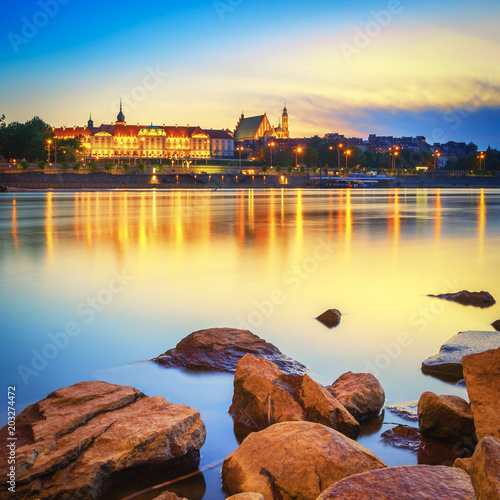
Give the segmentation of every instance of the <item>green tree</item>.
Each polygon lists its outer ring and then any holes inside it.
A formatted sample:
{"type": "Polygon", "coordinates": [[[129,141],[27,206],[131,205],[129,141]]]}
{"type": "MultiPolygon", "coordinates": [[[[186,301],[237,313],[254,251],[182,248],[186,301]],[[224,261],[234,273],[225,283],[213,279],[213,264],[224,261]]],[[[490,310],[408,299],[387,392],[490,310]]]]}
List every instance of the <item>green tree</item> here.
{"type": "Polygon", "coordinates": [[[38,168],[43,172],[46,170],[47,166],[47,162],[43,160],[39,160],[37,164],[38,168]]]}
{"type": "Polygon", "coordinates": [[[139,163],[137,167],[140,172],[144,172],[146,168],[145,164],[141,162],[142,163],[139,163]]]}
{"type": "Polygon", "coordinates": [[[274,168],[275,172],[280,173],[282,169],[282,166],[278,164],[278,166],[277,164],[274,168]]]}
{"type": "MultiPolygon", "coordinates": [[[[309,168],[313,168],[311,167],[315,166],[319,159],[320,155],[318,151],[315,147],[309,146],[305,150],[303,158],[303,163],[309,168]]],[[[314,138],[310,140],[312,144],[314,138]]]]}
{"type": "Polygon", "coordinates": [[[127,162],[123,162],[121,165],[121,167],[125,173],[128,173],[129,167],[130,169],[130,164],[127,162]]]}
{"type": "Polygon", "coordinates": [[[66,173],[67,169],[68,171],[69,166],[67,162],[62,162],[61,164],[60,162],[59,169],[64,173],[66,173]]]}
{"type": "Polygon", "coordinates": [[[22,171],[26,171],[29,167],[29,163],[26,161],[22,161],[19,163],[19,167],[22,171]]]}
{"type": "Polygon", "coordinates": [[[114,163],[111,161],[106,161],[104,165],[104,169],[109,173],[113,172],[112,171],[115,167],[114,163]]]}
{"type": "Polygon", "coordinates": [[[305,168],[304,165],[301,165],[299,168],[300,173],[304,173],[305,172],[305,168]]]}
{"type": "Polygon", "coordinates": [[[161,173],[163,170],[163,165],[161,164],[157,164],[155,168],[155,169],[157,173],[161,173]]]}
{"type": "Polygon", "coordinates": [[[264,174],[265,173],[267,172],[269,167],[267,165],[263,165],[261,168],[261,170],[264,174]]]}
{"type": "Polygon", "coordinates": [[[82,166],[82,163],[80,162],[75,162],[72,166],[72,170],[76,173],[77,173],[81,170],[82,166]]]}
{"type": "Polygon", "coordinates": [[[95,172],[97,169],[97,163],[93,160],[91,160],[88,164],[88,169],[89,169],[91,173],[95,173],[95,172]]]}
{"type": "Polygon", "coordinates": [[[294,167],[293,166],[289,164],[287,167],[287,171],[289,174],[293,174],[292,173],[294,169],[294,167]]]}

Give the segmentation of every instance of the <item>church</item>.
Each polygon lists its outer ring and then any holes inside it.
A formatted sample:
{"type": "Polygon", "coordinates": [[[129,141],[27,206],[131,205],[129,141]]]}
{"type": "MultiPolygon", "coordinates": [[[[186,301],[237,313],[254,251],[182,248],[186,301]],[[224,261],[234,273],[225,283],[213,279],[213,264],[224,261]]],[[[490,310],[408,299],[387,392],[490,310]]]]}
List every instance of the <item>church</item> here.
{"type": "Polygon", "coordinates": [[[289,139],[290,137],[288,115],[286,103],[278,127],[271,126],[270,122],[266,114],[247,118],[242,114],[236,126],[234,134],[234,140],[239,141],[258,140],[262,138],[279,139],[289,139]]]}
{"type": "Polygon", "coordinates": [[[91,115],[86,127],[68,127],[52,128],[56,139],[73,138],[83,136],[82,146],[87,150],[87,157],[99,159],[125,159],[130,161],[150,158],[163,159],[194,158],[192,159],[229,158],[234,158],[234,141],[228,130],[203,130],[199,127],[177,126],[133,125],[127,125],[120,102],[120,110],[115,123],[95,127],[91,115]]]}

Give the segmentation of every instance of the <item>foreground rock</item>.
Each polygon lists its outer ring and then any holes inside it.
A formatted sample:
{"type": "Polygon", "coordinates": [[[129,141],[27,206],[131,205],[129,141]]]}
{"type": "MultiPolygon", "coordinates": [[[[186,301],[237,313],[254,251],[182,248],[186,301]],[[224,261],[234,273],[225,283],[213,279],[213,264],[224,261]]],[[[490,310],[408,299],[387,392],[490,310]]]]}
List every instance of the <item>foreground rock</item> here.
{"type": "Polygon", "coordinates": [[[458,380],[463,378],[462,358],[468,355],[475,354],[494,349],[500,348],[500,333],[489,331],[466,331],[458,334],[441,347],[439,354],[433,356],[424,361],[421,368],[423,373],[451,380],[458,380]]]}
{"type": "Polygon", "coordinates": [[[431,297],[439,298],[450,301],[456,302],[463,305],[470,305],[476,307],[485,308],[493,306],[496,302],[495,300],[489,292],[482,291],[480,292],[471,292],[465,290],[455,293],[444,294],[436,295],[428,295],[431,297]]]}
{"type": "Polygon", "coordinates": [[[218,371],[234,372],[239,361],[245,354],[251,354],[268,360],[274,363],[285,373],[298,375],[305,374],[307,370],[305,366],[281,353],[279,349],[249,331],[227,328],[215,328],[194,332],[179,342],[176,347],[152,360],[164,366],[179,366],[218,371]]]}
{"type": "Polygon", "coordinates": [[[285,500],[292,499],[315,500],[322,491],[332,484],[350,475],[385,467],[384,463],[370,451],[358,443],[331,429],[321,425],[307,422],[287,422],[274,425],[263,431],[249,435],[238,449],[226,458],[222,470],[223,488],[227,494],[249,491],[260,493],[266,499],[278,499],[285,500]]]}
{"type": "Polygon", "coordinates": [[[386,408],[388,410],[393,414],[398,416],[406,420],[414,422],[418,422],[418,402],[417,400],[411,401],[404,404],[387,405],[386,408]]]}
{"type": "Polygon", "coordinates": [[[247,354],[239,362],[235,373],[233,400],[229,412],[235,420],[255,430],[260,430],[275,423],[291,421],[309,421],[319,423],[335,429],[350,437],[355,438],[359,435],[361,429],[359,424],[347,410],[322,386],[313,380],[307,375],[297,376],[285,374],[274,364],[264,359],[247,354]]]}
{"type": "Polygon", "coordinates": [[[341,320],[341,316],[342,316],[340,311],[336,309],[329,309],[319,316],[316,319],[324,325],[331,329],[339,325],[341,320]]]}
{"type": "MultiPolygon", "coordinates": [[[[183,405],[174,405],[160,397],[148,397],[134,388],[114,385],[101,382],[85,382],[55,391],[46,398],[27,408],[17,417],[16,426],[17,447],[16,478],[17,482],[16,493],[12,498],[34,499],[73,498],[97,498],[106,486],[106,480],[114,473],[140,466],[163,464],[170,460],[188,456],[198,451],[205,442],[206,431],[198,411],[183,405]]],[[[2,477],[6,477],[7,465],[6,456],[0,456],[2,477]]],[[[6,443],[7,431],[5,426],[1,431],[2,442],[6,443]]],[[[5,491],[5,481],[1,482],[0,491],[5,491]]],[[[0,454],[7,451],[2,447],[0,454]]]]}
{"type": "Polygon", "coordinates": [[[326,387],[331,394],[351,413],[356,420],[377,416],[379,415],[385,403],[385,393],[379,381],[372,374],[366,373],[356,373],[348,372],[340,377],[330,386],[326,387]]]}
{"type": "Polygon", "coordinates": [[[438,499],[443,500],[475,500],[476,496],[469,477],[465,471],[443,466],[429,466],[416,465],[394,467],[358,474],[347,478],[335,484],[322,493],[317,500],[331,500],[335,499],[350,500],[399,500],[405,499],[420,500],[438,499]]]}
{"type": "Polygon", "coordinates": [[[228,500],[264,500],[264,498],[261,494],[255,493],[240,493],[227,498],[225,499],[228,500]]]}
{"type": "Polygon", "coordinates": [[[458,459],[471,456],[473,451],[475,442],[459,442],[451,444],[446,442],[438,441],[423,436],[417,428],[405,425],[399,425],[381,434],[382,441],[386,444],[394,447],[409,450],[415,454],[419,464],[434,465],[451,465],[458,459]]]}
{"type": "Polygon", "coordinates": [[[464,357],[462,361],[466,384],[472,411],[474,416],[477,438],[479,441],[488,436],[500,438],[500,349],[496,349],[479,354],[472,355],[464,357]]]}
{"type": "Polygon", "coordinates": [[[439,396],[431,392],[424,392],[421,397],[418,406],[419,430],[423,436],[435,439],[454,443],[467,440],[475,439],[475,431],[473,415],[469,404],[463,399],[457,396],[450,395],[439,396]]]}
{"type": "Polygon", "coordinates": [[[175,493],[169,492],[165,492],[154,498],[154,500],[187,500],[189,499],[178,497],[175,493]]]}
{"type": "Polygon", "coordinates": [[[479,500],[491,500],[500,498],[500,440],[492,437],[485,437],[478,445],[470,462],[469,471],[475,491],[479,500]]]}
{"type": "Polygon", "coordinates": [[[496,321],[492,323],[492,325],[495,329],[496,331],[500,331],[500,320],[496,320],[496,321]]]}

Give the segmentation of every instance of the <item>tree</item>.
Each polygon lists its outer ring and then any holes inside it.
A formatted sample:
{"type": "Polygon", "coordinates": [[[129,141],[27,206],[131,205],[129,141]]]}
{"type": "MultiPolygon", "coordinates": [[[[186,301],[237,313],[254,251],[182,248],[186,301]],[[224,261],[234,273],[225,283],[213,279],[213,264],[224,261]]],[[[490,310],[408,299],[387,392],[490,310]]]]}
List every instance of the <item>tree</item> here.
{"type": "Polygon", "coordinates": [[[288,165],[287,167],[287,171],[290,175],[293,172],[294,168],[292,165],[288,165]]]}
{"type": "Polygon", "coordinates": [[[97,169],[97,163],[93,160],[91,160],[88,164],[88,169],[92,172],[90,173],[95,173],[95,172],[97,169]]]}
{"type": "Polygon", "coordinates": [[[121,168],[125,171],[123,172],[127,173],[130,167],[129,163],[127,162],[123,162],[121,165],[121,168]]]}
{"type": "Polygon", "coordinates": [[[38,167],[43,173],[47,167],[47,162],[43,160],[39,160],[37,164],[38,167]]]}
{"type": "Polygon", "coordinates": [[[115,167],[114,163],[111,161],[106,161],[104,165],[104,169],[109,173],[111,173],[111,172],[115,167]]]}
{"type": "Polygon", "coordinates": [[[144,172],[146,168],[145,164],[141,162],[137,167],[139,171],[144,172]]]}
{"type": "Polygon", "coordinates": [[[282,169],[281,164],[280,166],[279,164],[275,166],[274,169],[277,173],[280,173],[282,169]]]}
{"type": "Polygon", "coordinates": [[[267,165],[263,165],[261,168],[261,170],[264,174],[265,173],[267,172],[269,167],[267,165]]]}
{"type": "Polygon", "coordinates": [[[29,167],[29,163],[26,161],[21,161],[19,164],[19,168],[23,171],[27,170],[29,167]]]}
{"type": "Polygon", "coordinates": [[[82,167],[82,163],[80,162],[75,162],[72,166],[73,171],[76,173],[78,173],[79,169],[80,171],[82,167]]]}
{"type": "Polygon", "coordinates": [[[163,165],[161,164],[157,164],[155,168],[155,169],[157,173],[161,173],[163,170],[163,165]]]}
{"type": "Polygon", "coordinates": [[[304,173],[305,172],[305,168],[304,165],[301,165],[299,168],[300,173],[304,173]]]}
{"type": "MultiPolygon", "coordinates": [[[[308,168],[313,168],[311,167],[315,166],[318,161],[320,156],[318,151],[315,147],[310,146],[308,147],[307,147],[304,154],[303,161],[308,168]]],[[[311,138],[311,143],[312,143],[315,138],[313,138],[312,140],[311,138]]]]}
{"type": "Polygon", "coordinates": [[[68,170],[69,166],[67,162],[62,162],[59,166],[60,170],[64,173],[68,170]]]}

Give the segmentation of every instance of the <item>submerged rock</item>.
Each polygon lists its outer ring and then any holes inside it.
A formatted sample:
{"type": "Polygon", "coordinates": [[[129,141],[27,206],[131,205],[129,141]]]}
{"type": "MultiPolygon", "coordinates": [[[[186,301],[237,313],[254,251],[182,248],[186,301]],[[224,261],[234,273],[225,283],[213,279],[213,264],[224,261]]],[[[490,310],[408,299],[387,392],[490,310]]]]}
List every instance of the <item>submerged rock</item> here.
{"type": "Polygon", "coordinates": [[[470,461],[469,471],[476,494],[479,500],[500,499],[500,440],[492,437],[485,437],[478,445],[470,461]]]}
{"type": "Polygon", "coordinates": [[[467,355],[479,353],[493,349],[500,348],[500,333],[489,331],[468,331],[459,333],[443,345],[438,354],[430,357],[422,363],[421,369],[423,373],[450,380],[459,380],[464,378],[462,363],[462,358],[467,355]]]}
{"type": "Polygon", "coordinates": [[[322,491],[330,485],[350,475],[385,467],[387,466],[368,449],[338,432],[322,425],[308,422],[286,422],[274,425],[263,431],[249,435],[238,449],[226,458],[222,470],[223,488],[226,493],[231,494],[247,491],[260,493],[267,499],[278,498],[282,500],[288,500],[300,498],[304,500],[315,500],[322,491]]]}
{"type": "Polygon", "coordinates": [[[470,355],[463,358],[462,363],[471,407],[474,417],[477,439],[481,440],[489,435],[500,439],[500,347],[499,349],[487,351],[479,354],[470,355]]]}
{"type": "Polygon", "coordinates": [[[234,419],[247,426],[259,430],[279,422],[296,421],[307,421],[319,423],[335,429],[352,438],[356,438],[360,432],[360,426],[350,413],[322,386],[313,380],[307,375],[298,376],[288,375],[268,360],[247,354],[239,362],[236,371],[234,381],[234,392],[232,404],[228,411],[234,419]]]}
{"type": "Polygon", "coordinates": [[[418,405],[419,429],[423,436],[453,443],[466,440],[475,440],[475,431],[473,415],[469,403],[458,396],[448,395],[439,396],[431,392],[424,392],[421,397],[418,405]]]}
{"type": "Polygon", "coordinates": [[[496,320],[496,321],[492,323],[493,329],[494,327],[496,331],[500,331],[500,320],[496,320]]]}
{"type": "MultiPolygon", "coordinates": [[[[153,466],[166,463],[171,460],[194,455],[204,444],[206,431],[199,412],[184,405],[171,404],[162,397],[147,397],[135,388],[108,384],[103,382],[84,382],[55,391],[44,399],[26,409],[18,415],[16,425],[17,448],[16,475],[16,493],[12,498],[34,499],[65,498],[97,498],[106,486],[106,482],[112,474],[142,466],[153,466]]],[[[6,460],[2,460],[0,470],[1,476],[6,477],[8,465],[6,460]]],[[[2,442],[7,442],[7,426],[0,431],[2,442]]],[[[0,491],[5,491],[6,483],[2,482],[0,491]]]]}
{"type": "Polygon", "coordinates": [[[457,458],[471,457],[473,449],[467,447],[468,443],[459,442],[454,444],[445,443],[423,437],[417,428],[405,425],[399,425],[385,432],[381,435],[382,441],[386,444],[394,447],[408,450],[416,454],[419,464],[434,465],[452,465],[457,458]]]}
{"type": "Polygon", "coordinates": [[[405,404],[391,405],[387,405],[386,407],[391,413],[400,417],[406,420],[415,422],[418,421],[418,415],[417,411],[418,405],[418,401],[410,401],[405,404]]]}
{"type": "Polygon", "coordinates": [[[319,316],[316,319],[324,325],[331,329],[339,325],[341,320],[341,316],[342,316],[340,311],[336,309],[329,309],[319,316]]]}
{"type": "Polygon", "coordinates": [[[385,403],[385,393],[379,381],[372,374],[366,373],[358,373],[346,372],[330,386],[325,387],[351,414],[358,421],[365,418],[374,417],[379,415],[385,403]]]}
{"type": "Polygon", "coordinates": [[[455,293],[442,294],[438,295],[427,295],[430,297],[439,298],[450,301],[456,302],[463,305],[470,305],[476,307],[485,308],[493,306],[496,302],[495,300],[489,292],[482,291],[480,292],[471,292],[465,290],[455,293]]]}
{"type": "Polygon", "coordinates": [[[407,466],[391,467],[379,470],[367,472],[349,477],[338,482],[322,493],[317,500],[374,500],[398,500],[410,498],[414,500],[444,499],[463,500],[475,500],[476,496],[469,477],[465,471],[442,466],[430,466],[415,465],[407,466]]]}
{"type": "Polygon", "coordinates": [[[213,328],[194,332],[179,342],[176,347],[152,360],[164,366],[179,366],[218,371],[234,372],[239,361],[245,354],[251,354],[268,360],[274,363],[283,371],[288,374],[301,375],[307,373],[307,368],[303,365],[280,352],[278,348],[255,335],[249,331],[229,328],[213,328]]]}

